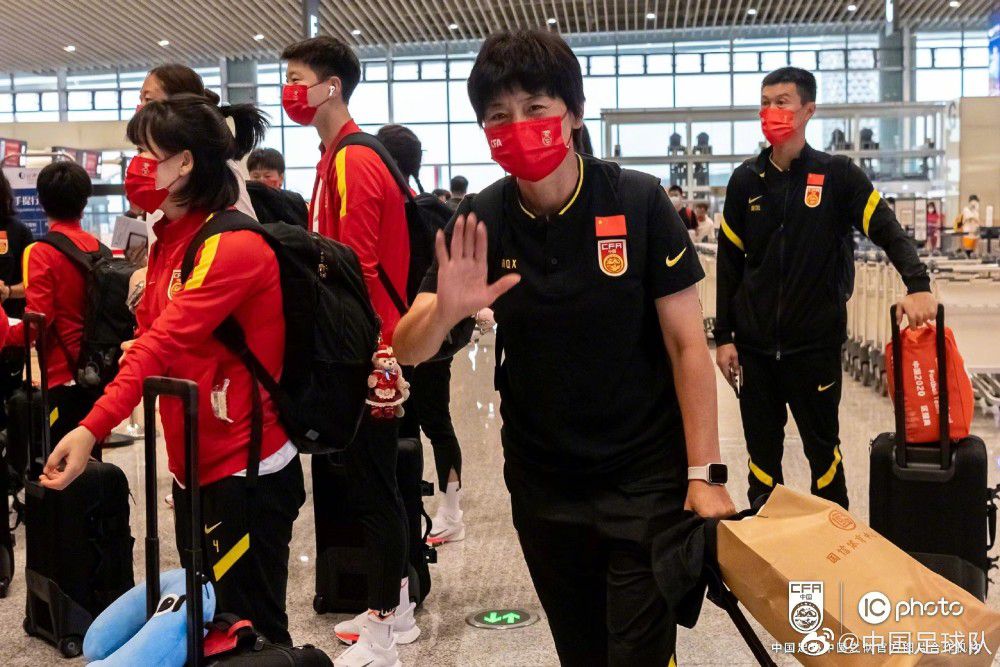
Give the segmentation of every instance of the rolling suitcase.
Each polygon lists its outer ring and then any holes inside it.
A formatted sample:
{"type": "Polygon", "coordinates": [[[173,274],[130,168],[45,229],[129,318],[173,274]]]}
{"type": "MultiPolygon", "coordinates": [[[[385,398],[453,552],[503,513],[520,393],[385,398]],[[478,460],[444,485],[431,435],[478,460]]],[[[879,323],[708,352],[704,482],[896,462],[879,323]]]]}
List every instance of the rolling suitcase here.
{"type": "MultiPolygon", "coordinates": [[[[81,654],[83,637],[92,620],[112,602],[133,586],[133,541],[129,524],[129,492],[127,479],[121,469],[111,464],[90,461],[81,475],[63,491],[46,490],[37,480],[50,449],[48,422],[43,419],[38,429],[31,429],[27,441],[11,440],[9,447],[31,451],[25,485],[26,588],[27,596],[24,629],[30,636],[39,636],[57,647],[67,658],[81,654]]],[[[31,365],[26,363],[25,414],[44,412],[48,397],[45,357],[45,322],[43,314],[25,313],[25,351],[30,347],[29,328],[37,328],[41,389],[33,389],[31,365]]]]}
{"type": "Polygon", "coordinates": [[[894,399],[896,433],[882,433],[871,443],[870,476],[870,526],[929,568],[983,600],[987,594],[988,573],[996,561],[988,556],[996,535],[995,492],[987,487],[987,457],[984,441],[971,435],[953,444],[949,436],[947,367],[945,361],[944,309],[940,305],[937,314],[937,345],[941,435],[939,444],[917,446],[905,442],[904,401],[901,339],[894,305],[890,317],[892,322],[894,386],[899,393],[894,399]]]}
{"type": "MultiPolygon", "coordinates": [[[[363,531],[360,523],[350,518],[353,514],[346,469],[335,455],[317,455],[312,457],[313,493],[317,555],[316,564],[316,592],[313,606],[317,613],[358,613],[367,609],[367,562],[363,531]]],[[[436,551],[426,546],[425,539],[430,529],[430,519],[423,510],[423,496],[434,494],[422,480],[423,462],[422,448],[419,440],[400,439],[397,463],[397,478],[408,519],[410,599],[420,606],[430,589],[430,575],[428,564],[436,561],[436,551]],[[427,521],[427,528],[421,531],[421,516],[427,521]]]]}
{"type": "MultiPolygon", "coordinates": [[[[155,425],[156,401],[160,395],[182,400],[184,408],[185,458],[185,489],[192,489],[189,505],[192,513],[190,547],[185,550],[190,568],[185,570],[185,583],[187,606],[187,655],[194,657],[186,662],[189,667],[200,667],[204,665],[223,665],[255,667],[267,667],[273,665],[300,665],[310,667],[333,667],[329,657],[321,650],[312,646],[290,647],[272,644],[253,629],[252,623],[229,614],[219,613],[208,627],[208,636],[194,628],[203,629],[203,600],[199,593],[206,578],[200,531],[202,525],[198,457],[198,391],[195,382],[154,376],[144,382],[145,424],[155,425]]],[[[157,497],[156,437],[155,427],[146,430],[145,439],[146,563],[146,614],[150,619],[157,610],[160,600],[160,581],[157,497]]]]}

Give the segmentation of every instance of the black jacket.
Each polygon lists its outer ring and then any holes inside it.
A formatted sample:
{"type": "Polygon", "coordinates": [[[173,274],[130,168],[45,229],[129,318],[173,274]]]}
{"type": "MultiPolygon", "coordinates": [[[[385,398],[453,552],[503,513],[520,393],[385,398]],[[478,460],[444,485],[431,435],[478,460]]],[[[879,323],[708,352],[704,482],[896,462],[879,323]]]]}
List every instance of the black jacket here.
{"type": "Polygon", "coordinates": [[[262,183],[248,180],[246,184],[248,193],[259,222],[263,224],[283,222],[308,229],[308,208],[302,196],[295,192],[287,190],[273,188],[262,183]]]}
{"type": "Polygon", "coordinates": [[[885,250],[910,292],[930,291],[928,274],[913,244],[866,175],[846,157],[830,155],[807,146],[783,175],[769,163],[771,148],[740,165],[731,176],[727,189],[718,253],[717,320],[714,336],[718,345],[733,342],[742,350],[777,356],[819,348],[840,346],[846,338],[846,303],[854,289],[854,229],[863,233],[885,250]]]}

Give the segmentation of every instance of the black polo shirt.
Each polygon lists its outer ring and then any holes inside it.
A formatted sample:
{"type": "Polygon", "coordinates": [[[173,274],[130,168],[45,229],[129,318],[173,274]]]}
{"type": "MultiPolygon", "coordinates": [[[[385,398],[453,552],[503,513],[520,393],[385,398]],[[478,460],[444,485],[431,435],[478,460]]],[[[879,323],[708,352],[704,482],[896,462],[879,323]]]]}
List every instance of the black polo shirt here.
{"type": "MultiPolygon", "coordinates": [[[[688,233],[656,178],[587,156],[581,156],[581,178],[573,195],[558,214],[543,218],[532,215],[522,203],[515,179],[506,178],[464,201],[458,213],[474,210],[487,225],[490,242],[489,281],[516,271],[522,281],[493,305],[498,326],[496,385],[501,394],[502,438],[508,462],[558,474],[595,475],[648,473],[651,466],[664,466],[680,484],[686,479],[686,450],[679,406],[654,301],[692,286],[704,276],[688,233]]],[[[436,291],[437,267],[431,267],[421,291],[436,291]]]]}
{"type": "MultiPolygon", "coordinates": [[[[32,243],[33,237],[29,228],[15,218],[6,222],[0,221],[0,279],[9,287],[23,282],[22,269],[22,258],[26,247],[32,243]]],[[[3,305],[4,310],[10,317],[20,317],[24,314],[25,304],[25,299],[8,299],[3,305]]]]}

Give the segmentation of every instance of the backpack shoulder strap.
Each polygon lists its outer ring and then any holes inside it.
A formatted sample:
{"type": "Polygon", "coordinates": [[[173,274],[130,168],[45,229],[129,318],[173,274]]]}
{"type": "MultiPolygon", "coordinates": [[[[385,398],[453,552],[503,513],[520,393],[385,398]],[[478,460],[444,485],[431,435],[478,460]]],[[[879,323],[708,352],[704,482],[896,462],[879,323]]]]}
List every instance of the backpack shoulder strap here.
{"type": "Polygon", "coordinates": [[[224,232],[237,231],[252,231],[261,235],[273,246],[262,225],[248,216],[236,210],[227,210],[213,213],[195,235],[186,250],[181,268],[181,281],[185,283],[193,270],[198,251],[208,238],[224,232]]]}
{"type": "Polygon", "coordinates": [[[99,243],[99,250],[94,253],[92,253],[81,250],[68,236],[59,232],[49,232],[37,241],[51,246],[55,248],[75,264],[86,276],[90,271],[96,257],[102,257],[106,255],[101,251],[107,249],[99,243]]]}
{"type": "Polygon", "coordinates": [[[404,197],[410,202],[416,202],[406,178],[402,173],[395,160],[378,138],[370,134],[362,132],[357,132],[348,135],[333,149],[337,152],[351,145],[365,146],[372,150],[381,160],[392,176],[404,197]]]}

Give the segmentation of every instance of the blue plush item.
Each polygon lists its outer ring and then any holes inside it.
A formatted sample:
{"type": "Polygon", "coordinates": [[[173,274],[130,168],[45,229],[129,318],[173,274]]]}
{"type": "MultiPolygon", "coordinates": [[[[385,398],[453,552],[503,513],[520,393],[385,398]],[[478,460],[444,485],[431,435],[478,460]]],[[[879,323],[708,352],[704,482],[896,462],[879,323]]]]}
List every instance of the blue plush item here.
{"type": "MultiPolygon", "coordinates": [[[[113,603],[91,626],[84,641],[85,656],[91,665],[97,667],[132,667],[139,664],[145,667],[183,667],[187,658],[187,617],[186,602],[183,598],[185,590],[184,570],[177,569],[161,575],[161,600],[153,617],[146,621],[145,596],[145,583],[138,585],[113,603]]],[[[203,586],[203,618],[206,623],[214,617],[216,601],[211,582],[203,586]]]]}

